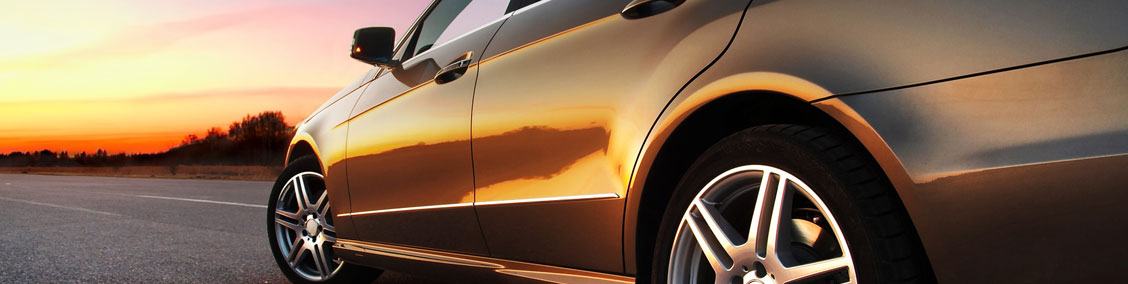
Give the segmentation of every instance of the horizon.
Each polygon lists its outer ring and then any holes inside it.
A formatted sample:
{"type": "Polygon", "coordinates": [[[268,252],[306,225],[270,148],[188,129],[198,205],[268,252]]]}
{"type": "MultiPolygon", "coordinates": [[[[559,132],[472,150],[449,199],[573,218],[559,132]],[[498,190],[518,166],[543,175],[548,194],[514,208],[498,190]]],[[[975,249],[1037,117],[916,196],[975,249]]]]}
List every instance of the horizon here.
{"type": "Polygon", "coordinates": [[[370,26],[392,26],[399,37],[418,14],[403,11],[422,11],[431,0],[402,1],[386,0],[321,3],[302,1],[148,1],[124,0],[116,1],[69,1],[65,3],[0,1],[0,37],[11,39],[0,52],[0,122],[0,153],[49,151],[75,153],[103,150],[112,153],[159,153],[177,146],[189,134],[201,135],[214,126],[225,130],[233,122],[266,111],[281,111],[290,126],[302,120],[331,96],[373,67],[347,57],[354,29],[370,26]]]}
{"type": "MultiPolygon", "coordinates": [[[[182,134],[180,140],[166,149],[147,152],[128,152],[120,151],[116,152],[107,150],[103,148],[98,148],[93,151],[84,151],[73,152],[65,150],[59,150],[47,147],[37,150],[11,151],[4,151],[0,152],[0,157],[15,155],[19,154],[28,155],[34,155],[46,151],[60,157],[63,154],[67,154],[66,157],[76,157],[83,153],[92,155],[100,151],[109,155],[114,155],[123,154],[127,156],[161,154],[168,153],[176,149],[189,145],[194,144],[187,141],[191,136],[197,139],[192,142],[203,142],[208,133],[212,129],[217,129],[227,138],[231,138],[231,127],[235,124],[242,122],[246,123],[249,118],[260,116],[269,112],[282,112],[268,110],[254,114],[248,114],[241,118],[234,120],[226,126],[222,127],[218,126],[190,133],[182,134]]],[[[287,118],[283,121],[288,130],[292,130],[297,124],[288,122],[291,119],[287,118]]],[[[128,140],[128,137],[124,138],[118,138],[115,140],[128,140]]],[[[65,143],[65,140],[55,142],[65,143]]]]}

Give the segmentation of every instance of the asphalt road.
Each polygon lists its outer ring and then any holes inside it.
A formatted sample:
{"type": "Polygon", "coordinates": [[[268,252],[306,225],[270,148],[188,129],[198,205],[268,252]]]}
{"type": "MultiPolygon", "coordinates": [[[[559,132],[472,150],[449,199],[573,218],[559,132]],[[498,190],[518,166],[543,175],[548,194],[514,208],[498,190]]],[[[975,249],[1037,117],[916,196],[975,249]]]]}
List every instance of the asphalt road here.
{"type": "MultiPolygon", "coordinates": [[[[272,183],[264,182],[125,178],[0,174],[0,283],[287,283],[274,263],[266,239],[265,206],[272,183]]],[[[427,283],[431,282],[390,271],[375,283],[427,283]]]]}

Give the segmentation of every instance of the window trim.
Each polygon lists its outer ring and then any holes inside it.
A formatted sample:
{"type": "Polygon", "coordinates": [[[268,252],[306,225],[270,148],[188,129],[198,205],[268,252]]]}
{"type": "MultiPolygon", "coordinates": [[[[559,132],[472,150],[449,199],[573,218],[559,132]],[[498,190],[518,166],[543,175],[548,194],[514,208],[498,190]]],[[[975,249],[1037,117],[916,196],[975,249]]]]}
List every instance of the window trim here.
{"type": "MultiPolygon", "coordinates": [[[[457,41],[470,34],[480,31],[486,27],[494,25],[509,18],[512,15],[517,12],[536,5],[540,3],[546,2],[549,0],[542,0],[538,2],[515,11],[503,14],[496,19],[475,28],[441,44],[433,46],[423,52],[414,55],[406,60],[401,60],[402,64],[407,65],[413,62],[415,58],[420,58],[432,51],[439,49],[452,42],[457,41]]],[[[423,16],[418,19],[416,24],[414,24],[410,30],[413,32],[412,41],[417,40],[417,32],[419,23],[427,16],[423,16]]],[[[425,15],[429,15],[439,1],[443,0],[437,0],[432,3],[432,7],[429,7],[425,15]]],[[[398,48],[396,52],[398,53],[398,48]]]]}
{"type": "Polygon", "coordinates": [[[536,2],[525,6],[519,9],[513,10],[515,11],[510,12],[510,14],[515,14],[532,8],[543,4],[553,0],[540,0],[536,2]]]}
{"type": "Polygon", "coordinates": [[[401,58],[394,58],[403,62],[405,62],[410,60],[425,52],[408,56],[407,52],[413,50],[415,42],[418,40],[420,27],[425,19],[430,16],[434,10],[442,0],[434,0],[415,21],[408,30],[399,46],[398,46],[393,54],[399,53],[401,48],[407,48],[401,56],[401,58]],[[402,58],[402,56],[407,56],[407,59],[402,58]]]}
{"type": "MultiPolygon", "coordinates": [[[[414,63],[416,58],[420,58],[429,53],[430,51],[439,49],[448,44],[456,41],[468,35],[479,31],[487,26],[491,26],[499,22],[507,19],[513,15],[533,8],[553,0],[541,0],[534,3],[513,11],[504,14],[500,17],[488,23],[484,24],[441,44],[432,47],[425,51],[411,56],[406,59],[400,58],[394,58],[406,66],[414,63]]],[[[414,22],[407,30],[407,32],[394,49],[393,54],[398,54],[402,48],[406,48],[410,43],[417,40],[419,27],[424,19],[431,14],[441,0],[434,0],[414,22]]],[[[406,55],[407,50],[404,50],[403,55],[406,55]]]]}

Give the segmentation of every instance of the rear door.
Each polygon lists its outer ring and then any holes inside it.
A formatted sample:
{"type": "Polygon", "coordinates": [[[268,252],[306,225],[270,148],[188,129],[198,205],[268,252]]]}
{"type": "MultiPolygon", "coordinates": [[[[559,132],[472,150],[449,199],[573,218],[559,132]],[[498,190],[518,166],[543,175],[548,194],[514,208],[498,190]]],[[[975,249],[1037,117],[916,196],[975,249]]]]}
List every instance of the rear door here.
{"type": "Polygon", "coordinates": [[[362,240],[367,241],[414,246],[483,255],[488,254],[472,205],[474,198],[470,138],[470,110],[477,72],[477,64],[487,43],[502,23],[508,0],[440,0],[433,3],[400,43],[394,58],[402,62],[402,67],[383,71],[365,90],[352,112],[350,120],[339,127],[348,127],[346,164],[352,212],[340,214],[351,218],[362,240]]]}
{"type": "Polygon", "coordinates": [[[670,10],[629,20],[619,14],[631,0],[542,0],[515,12],[492,40],[481,63],[473,110],[473,154],[476,182],[476,208],[492,256],[615,273],[633,273],[632,261],[624,264],[625,244],[634,244],[634,239],[624,240],[624,200],[637,156],[652,124],[677,90],[719,55],[733,36],[748,0],[687,1],[670,10]]]}

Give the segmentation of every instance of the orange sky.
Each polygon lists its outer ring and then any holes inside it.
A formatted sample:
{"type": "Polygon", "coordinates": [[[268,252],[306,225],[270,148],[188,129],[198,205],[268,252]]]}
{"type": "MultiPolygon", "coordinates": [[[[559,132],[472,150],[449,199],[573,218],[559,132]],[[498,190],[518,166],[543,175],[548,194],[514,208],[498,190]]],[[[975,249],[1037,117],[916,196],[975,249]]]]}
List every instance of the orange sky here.
{"type": "Polygon", "coordinates": [[[223,127],[248,115],[270,110],[282,111],[291,125],[303,119],[326,99],[372,67],[347,57],[353,30],[368,26],[391,26],[401,33],[431,0],[370,0],[342,1],[283,0],[265,1],[193,0],[129,0],[28,1],[0,0],[0,131],[0,152],[48,150],[90,153],[100,148],[113,152],[142,153],[163,151],[178,144],[187,133],[201,134],[210,127],[223,127]]]}

